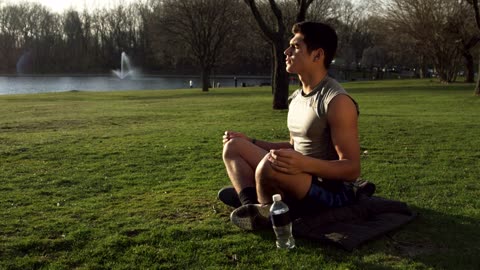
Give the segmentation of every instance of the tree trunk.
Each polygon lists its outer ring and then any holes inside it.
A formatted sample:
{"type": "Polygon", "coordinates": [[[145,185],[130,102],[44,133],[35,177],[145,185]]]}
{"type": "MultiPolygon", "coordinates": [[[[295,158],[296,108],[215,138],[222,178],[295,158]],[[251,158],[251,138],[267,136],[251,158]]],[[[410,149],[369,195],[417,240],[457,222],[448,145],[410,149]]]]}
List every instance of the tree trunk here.
{"type": "MultiPolygon", "coordinates": [[[[478,0],[472,0],[471,2],[473,6],[475,15],[475,21],[478,29],[480,30],[480,13],[479,9],[478,0]]],[[[479,68],[477,77],[477,81],[476,86],[474,91],[474,95],[476,96],[480,96],[480,61],[479,62],[479,68]]],[[[480,57],[478,58],[480,59],[480,57]]]]}
{"type": "Polygon", "coordinates": [[[274,49],[274,65],[272,87],[273,92],[274,96],[273,103],[273,109],[280,110],[288,108],[288,99],[289,91],[288,76],[286,70],[285,58],[284,51],[284,45],[282,40],[276,40],[273,45],[274,49]]]}
{"type": "Polygon", "coordinates": [[[209,90],[209,84],[210,84],[209,80],[210,74],[210,70],[207,68],[202,68],[201,74],[202,90],[204,92],[208,92],[209,90]]]}
{"type": "MultiPolygon", "coordinates": [[[[275,93],[275,87],[273,86],[276,79],[275,78],[275,71],[277,67],[276,68],[276,64],[275,55],[276,55],[275,50],[275,46],[272,45],[271,48],[271,72],[270,74],[272,87],[272,91],[271,92],[273,96],[275,93]]],[[[274,101],[273,103],[275,103],[274,101]]]]}
{"type": "Polygon", "coordinates": [[[448,84],[455,81],[456,76],[455,75],[450,69],[438,68],[438,73],[441,84],[442,83],[448,84]]]}
{"type": "Polygon", "coordinates": [[[420,70],[419,74],[420,72],[420,78],[423,79],[427,77],[427,66],[425,62],[426,62],[424,58],[426,57],[422,56],[421,55],[420,63],[419,72],[420,70]]]}
{"type": "MultiPolygon", "coordinates": [[[[286,43],[285,42],[285,33],[286,31],[283,19],[282,11],[274,0],[268,0],[271,10],[276,19],[276,27],[271,28],[270,24],[267,24],[257,6],[255,0],[243,0],[249,7],[255,19],[266,38],[272,45],[273,51],[274,65],[272,69],[272,89],[274,97],[273,104],[273,109],[287,109],[288,107],[287,101],[289,92],[288,76],[287,76],[284,52],[286,43]]],[[[297,21],[303,21],[309,7],[314,0],[297,0],[298,8],[297,21]]]]}
{"type": "Polygon", "coordinates": [[[454,48],[450,48],[452,49],[441,52],[438,52],[435,56],[435,67],[438,72],[439,78],[442,83],[450,83],[455,81],[457,73],[461,64],[461,52],[454,48]]]}
{"type": "Polygon", "coordinates": [[[465,82],[469,83],[473,83],[474,81],[474,64],[473,57],[469,51],[465,52],[464,51],[463,55],[465,59],[465,82]]]}
{"type": "MultiPolygon", "coordinates": [[[[476,86],[474,91],[474,95],[476,96],[480,96],[480,61],[479,62],[479,74],[477,76],[477,81],[476,86]]],[[[479,55],[480,56],[480,52],[479,55]]],[[[480,57],[478,58],[480,59],[480,57]]]]}
{"type": "Polygon", "coordinates": [[[420,79],[424,79],[426,77],[425,75],[426,73],[422,67],[420,67],[418,68],[419,72],[418,74],[420,79]]]}

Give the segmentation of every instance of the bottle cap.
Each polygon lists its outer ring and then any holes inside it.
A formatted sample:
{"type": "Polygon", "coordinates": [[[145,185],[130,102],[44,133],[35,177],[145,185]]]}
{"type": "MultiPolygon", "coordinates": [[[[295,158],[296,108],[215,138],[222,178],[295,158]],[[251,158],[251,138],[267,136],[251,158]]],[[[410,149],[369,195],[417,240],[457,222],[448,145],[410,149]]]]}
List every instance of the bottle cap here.
{"type": "Polygon", "coordinates": [[[272,198],[274,202],[281,201],[282,199],[282,198],[280,194],[276,194],[272,196],[272,198]]]}

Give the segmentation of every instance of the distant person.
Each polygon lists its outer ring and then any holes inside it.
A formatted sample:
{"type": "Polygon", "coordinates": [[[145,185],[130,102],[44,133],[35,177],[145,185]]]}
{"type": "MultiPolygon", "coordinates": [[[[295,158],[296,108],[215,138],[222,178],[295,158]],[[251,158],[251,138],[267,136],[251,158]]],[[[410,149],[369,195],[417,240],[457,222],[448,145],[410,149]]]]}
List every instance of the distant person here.
{"type": "Polygon", "coordinates": [[[290,41],[290,45],[285,51],[287,72],[297,74],[302,86],[289,97],[288,127],[290,134],[290,142],[270,142],[258,140],[242,133],[228,130],[223,134],[223,158],[227,173],[233,186],[221,189],[218,195],[221,201],[236,208],[230,215],[231,221],[242,229],[251,230],[262,228],[268,224],[268,214],[273,194],[281,194],[295,216],[309,215],[317,213],[327,208],[347,206],[356,200],[352,187],[346,183],[355,181],[360,174],[360,150],[358,136],[357,120],[359,111],[356,103],[336,80],[328,76],[328,70],[337,49],[337,36],[335,30],[323,23],[302,22],[294,25],[292,29],[294,36],[290,41]]]}
{"type": "Polygon", "coordinates": [[[237,81],[238,83],[237,78],[235,75],[234,79],[234,83],[235,89],[237,86],[237,81]]]}
{"type": "Polygon", "coordinates": [[[189,87],[192,88],[193,88],[193,82],[191,79],[189,82],[189,87]]]}

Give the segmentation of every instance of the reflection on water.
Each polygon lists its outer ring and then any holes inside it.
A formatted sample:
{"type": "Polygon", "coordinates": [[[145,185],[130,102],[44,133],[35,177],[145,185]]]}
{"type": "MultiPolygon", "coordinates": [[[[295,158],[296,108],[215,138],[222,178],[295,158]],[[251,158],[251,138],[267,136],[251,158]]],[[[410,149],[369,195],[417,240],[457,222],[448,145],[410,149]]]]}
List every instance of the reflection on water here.
{"type": "MultiPolygon", "coordinates": [[[[0,76],[0,94],[24,94],[33,93],[62,92],[75,90],[86,91],[104,91],[127,90],[139,90],[176,89],[189,88],[189,81],[192,80],[194,88],[201,88],[200,78],[191,76],[178,77],[156,76],[145,76],[134,78],[121,80],[112,76],[20,76],[0,76]]],[[[270,77],[260,76],[237,76],[237,82],[238,88],[243,84],[250,86],[254,86],[270,84],[270,77]]],[[[234,76],[222,76],[210,80],[215,87],[219,83],[220,87],[235,87],[235,81],[234,76]]]]}

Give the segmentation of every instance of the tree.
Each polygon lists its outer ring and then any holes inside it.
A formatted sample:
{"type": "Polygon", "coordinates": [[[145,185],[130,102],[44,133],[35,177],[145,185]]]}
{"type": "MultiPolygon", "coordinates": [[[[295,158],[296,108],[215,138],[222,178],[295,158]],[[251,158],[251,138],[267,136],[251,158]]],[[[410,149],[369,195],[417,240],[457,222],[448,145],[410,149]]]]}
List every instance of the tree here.
{"type": "Polygon", "coordinates": [[[387,11],[385,15],[385,19],[390,25],[393,32],[405,34],[415,41],[415,48],[431,59],[439,76],[441,81],[449,83],[455,80],[459,69],[462,50],[461,42],[457,37],[455,33],[464,21],[457,19],[463,17],[465,12],[463,1],[453,0],[390,0],[387,5],[387,11]]]}
{"type": "Polygon", "coordinates": [[[229,75],[269,75],[271,72],[271,65],[272,61],[271,56],[271,50],[268,42],[264,39],[262,34],[258,28],[256,22],[249,9],[245,7],[243,3],[240,2],[241,6],[237,11],[240,19],[235,29],[235,33],[227,38],[225,42],[228,49],[228,57],[220,57],[219,61],[217,61],[217,70],[229,75]]]}
{"type": "Polygon", "coordinates": [[[455,41],[464,59],[465,67],[465,82],[472,83],[474,82],[474,62],[472,52],[473,49],[480,40],[480,38],[477,34],[475,30],[476,26],[475,27],[474,17],[473,13],[469,12],[470,8],[465,0],[460,0],[455,3],[455,10],[459,10],[455,13],[461,16],[452,16],[449,20],[447,26],[447,30],[451,35],[451,39],[455,41]]]}
{"type": "MultiPolygon", "coordinates": [[[[273,58],[272,77],[272,91],[274,96],[273,101],[273,109],[287,109],[288,107],[287,101],[289,92],[288,76],[286,70],[284,51],[286,47],[286,28],[283,14],[279,6],[275,0],[268,0],[269,5],[271,10],[274,15],[276,20],[274,25],[269,26],[266,22],[265,18],[260,11],[256,1],[254,0],[244,0],[249,7],[259,27],[267,40],[271,44],[273,58]]],[[[305,20],[308,8],[312,4],[313,0],[297,0],[297,9],[296,20],[297,22],[305,20]]]]}
{"type": "Polygon", "coordinates": [[[382,70],[385,66],[386,62],[385,57],[386,59],[386,53],[383,47],[369,47],[363,51],[363,55],[361,60],[361,64],[364,68],[368,68],[372,71],[376,71],[376,75],[372,78],[375,79],[381,79],[382,77],[382,70]]]}
{"type": "MultiPolygon", "coordinates": [[[[315,3],[311,6],[312,14],[315,10],[319,21],[325,21],[333,25],[337,31],[338,39],[338,47],[335,58],[335,67],[340,71],[337,78],[346,80],[350,79],[349,71],[359,68],[359,63],[363,57],[364,51],[370,47],[373,47],[371,31],[368,26],[368,18],[366,15],[370,7],[371,2],[365,3],[358,3],[354,4],[349,1],[334,1],[330,3],[329,12],[325,12],[321,9],[315,9],[315,3]]],[[[378,30],[378,27],[373,28],[378,30]]]]}
{"type": "Polygon", "coordinates": [[[429,68],[433,68],[433,64],[426,51],[417,48],[424,45],[418,43],[418,41],[414,39],[407,33],[395,30],[387,19],[383,17],[382,12],[376,12],[380,15],[371,15],[364,21],[365,25],[364,27],[369,35],[370,47],[382,48],[385,52],[384,59],[384,64],[387,69],[386,71],[400,72],[403,70],[415,70],[418,76],[422,78],[426,75],[429,68]]]}
{"type": "MultiPolygon", "coordinates": [[[[479,5],[478,0],[471,0],[468,2],[472,5],[475,16],[475,20],[476,24],[478,30],[480,30],[480,18],[479,5]]],[[[476,86],[474,91],[474,95],[479,96],[480,96],[480,75],[478,76],[477,77],[477,81],[476,86]]],[[[480,71],[480,60],[479,62],[479,73],[480,71]]]]}
{"type": "Polygon", "coordinates": [[[200,68],[201,72],[202,91],[208,91],[209,85],[210,75],[225,47],[225,42],[235,31],[235,25],[238,21],[237,15],[238,1],[226,0],[185,0],[181,1],[169,0],[159,2],[157,9],[159,16],[158,27],[163,27],[170,36],[170,40],[178,38],[180,42],[186,45],[188,50],[196,61],[200,68]]]}
{"type": "Polygon", "coordinates": [[[18,47],[20,44],[20,35],[22,30],[18,23],[21,18],[23,14],[22,9],[18,6],[4,6],[0,5],[0,56],[2,60],[0,63],[0,71],[2,72],[11,71],[17,65],[22,63],[17,63],[16,59],[21,58],[18,51],[18,47]]]}
{"type": "MultiPolygon", "coordinates": [[[[79,65],[83,57],[83,53],[82,49],[84,48],[84,35],[82,26],[83,26],[78,12],[74,10],[70,10],[65,13],[64,18],[63,27],[63,31],[66,37],[66,48],[68,48],[68,56],[65,57],[66,65],[66,71],[73,71],[77,72],[83,68],[82,65],[79,65]]],[[[67,50],[64,51],[67,53],[67,50]]]]}

